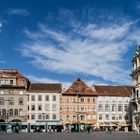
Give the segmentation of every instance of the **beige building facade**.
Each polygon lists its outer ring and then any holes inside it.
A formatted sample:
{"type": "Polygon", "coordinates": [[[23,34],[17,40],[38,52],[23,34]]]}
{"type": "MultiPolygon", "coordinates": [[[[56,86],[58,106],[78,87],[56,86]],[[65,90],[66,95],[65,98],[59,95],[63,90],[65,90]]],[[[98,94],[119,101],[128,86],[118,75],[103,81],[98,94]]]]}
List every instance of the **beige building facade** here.
{"type": "Polygon", "coordinates": [[[28,101],[28,97],[27,92],[29,85],[29,80],[25,77],[19,72],[16,70],[9,70],[5,69],[7,70],[0,70],[0,122],[26,122],[28,118],[28,113],[27,115],[28,107],[27,103],[28,101]]]}
{"type": "Polygon", "coordinates": [[[137,50],[132,60],[132,71],[131,75],[132,79],[132,84],[134,88],[133,87],[131,99],[132,107],[132,122],[133,130],[139,133],[140,133],[140,46],[138,46],[137,50]]]}

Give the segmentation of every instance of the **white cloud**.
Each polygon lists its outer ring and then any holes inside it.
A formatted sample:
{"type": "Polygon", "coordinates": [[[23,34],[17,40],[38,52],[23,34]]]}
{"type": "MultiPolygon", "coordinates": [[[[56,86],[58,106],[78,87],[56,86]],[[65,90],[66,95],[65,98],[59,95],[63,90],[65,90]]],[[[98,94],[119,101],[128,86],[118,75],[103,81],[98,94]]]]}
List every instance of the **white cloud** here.
{"type": "Polygon", "coordinates": [[[126,62],[123,57],[130,48],[131,42],[140,40],[138,36],[136,30],[132,30],[132,28],[137,22],[129,21],[128,20],[123,23],[111,23],[107,25],[100,25],[93,23],[88,24],[84,25],[76,23],[76,27],[73,20],[71,27],[71,30],[67,32],[61,29],[57,30],[50,27],[45,24],[39,24],[39,30],[35,32],[31,32],[26,29],[25,32],[27,36],[31,39],[31,41],[22,45],[21,51],[24,56],[32,58],[32,64],[37,67],[41,69],[47,70],[54,71],[58,73],[80,73],[101,78],[105,81],[109,81],[114,82],[120,84],[129,84],[130,80],[129,73],[131,72],[123,66],[126,62]]]}
{"type": "Polygon", "coordinates": [[[15,15],[28,16],[29,14],[29,13],[26,9],[22,9],[13,8],[9,9],[7,11],[9,15],[15,15]]]}
{"type": "Polygon", "coordinates": [[[0,28],[4,27],[3,26],[2,22],[0,22],[0,28]]]}
{"type": "Polygon", "coordinates": [[[31,75],[25,75],[28,77],[28,80],[29,78],[32,83],[61,83],[64,89],[65,88],[69,88],[69,87],[72,83],[64,81],[55,80],[48,78],[44,78],[38,77],[31,75]]]}
{"type": "Polygon", "coordinates": [[[5,64],[5,61],[4,60],[0,60],[0,63],[5,64]]]}

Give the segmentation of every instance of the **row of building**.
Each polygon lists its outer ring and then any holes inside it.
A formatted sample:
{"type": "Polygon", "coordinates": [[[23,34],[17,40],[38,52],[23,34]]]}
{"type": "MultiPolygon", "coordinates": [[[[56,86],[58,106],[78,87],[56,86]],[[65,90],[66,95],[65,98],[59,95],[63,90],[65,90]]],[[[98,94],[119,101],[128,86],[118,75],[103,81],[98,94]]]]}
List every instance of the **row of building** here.
{"type": "Polygon", "coordinates": [[[16,70],[0,70],[0,130],[4,130],[8,128],[13,129],[17,123],[21,125],[21,129],[25,131],[44,131],[44,132],[49,130],[58,131],[68,130],[73,131],[85,131],[89,126],[94,129],[98,129],[103,130],[108,126],[112,126],[114,129],[118,130],[131,129],[132,125],[131,118],[131,93],[133,88],[130,86],[110,86],[94,85],[90,87],[83,81],[79,77],[74,81],[69,88],[64,90],[61,83],[32,83],[24,76],[16,70]]]}
{"type": "Polygon", "coordinates": [[[132,71],[131,75],[133,83],[132,86],[113,86],[93,85],[90,87],[83,81],[79,77],[74,81],[69,88],[64,90],[61,83],[30,83],[29,79],[16,70],[0,70],[0,131],[4,131],[13,130],[18,124],[21,130],[28,132],[37,131],[62,131],[66,130],[77,131],[83,131],[89,127],[96,129],[104,130],[106,127],[111,126],[117,130],[134,130],[140,133],[140,47],[139,45],[132,61],[132,71]]]}

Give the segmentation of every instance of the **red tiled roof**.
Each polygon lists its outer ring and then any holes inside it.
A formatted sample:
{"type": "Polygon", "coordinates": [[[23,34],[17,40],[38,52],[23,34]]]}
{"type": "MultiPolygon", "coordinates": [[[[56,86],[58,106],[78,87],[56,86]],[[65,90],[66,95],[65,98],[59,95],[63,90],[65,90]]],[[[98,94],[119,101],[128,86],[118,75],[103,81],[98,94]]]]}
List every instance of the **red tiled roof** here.
{"type": "Polygon", "coordinates": [[[58,93],[61,93],[62,91],[62,84],[58,83],[31,83],[30,87],[29,92],[41,92],[39,91],[43,92],[47,92],[56,93],[54,92],[58,93]]]}
{"type": "Polygon", "coordinates": [[[85,82],[84,82],[79,78],[77,78],[76,81],[74,81],[72,85],[62,94],[65,95],[96,95],[96,92],[91,89],[90,87],[85,84],[85,82]]]}
{"type": "Polygon", "coordinates": [[[4,74],[12,77],[15,76],[17,78],[23,78],[28,79],[24,76],[18,71],[14,69],[0,69],[0,74],[4,74]]]}
{"type": "Polygon", "coordinates": [[[98,96],[115,96],[130,97],[131,96],[132,88],[134,87],[130,86],[104,86],[100,85],[102,86],[98,85],[96,85],[94,86],[95,90],[96,91],[98,96]]]}

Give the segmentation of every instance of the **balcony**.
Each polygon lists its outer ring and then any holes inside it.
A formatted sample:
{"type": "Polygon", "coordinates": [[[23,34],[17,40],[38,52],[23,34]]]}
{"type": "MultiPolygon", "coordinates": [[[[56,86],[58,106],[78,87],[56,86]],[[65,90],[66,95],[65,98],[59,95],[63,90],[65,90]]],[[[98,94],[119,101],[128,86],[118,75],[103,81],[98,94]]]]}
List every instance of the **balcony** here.
{"type": "Polygon", "coordinates": [[[140,66],[138,67],[134,70],[132,72],[130,75],[131,76],[133,76],[140,71],[140,66]]]}

